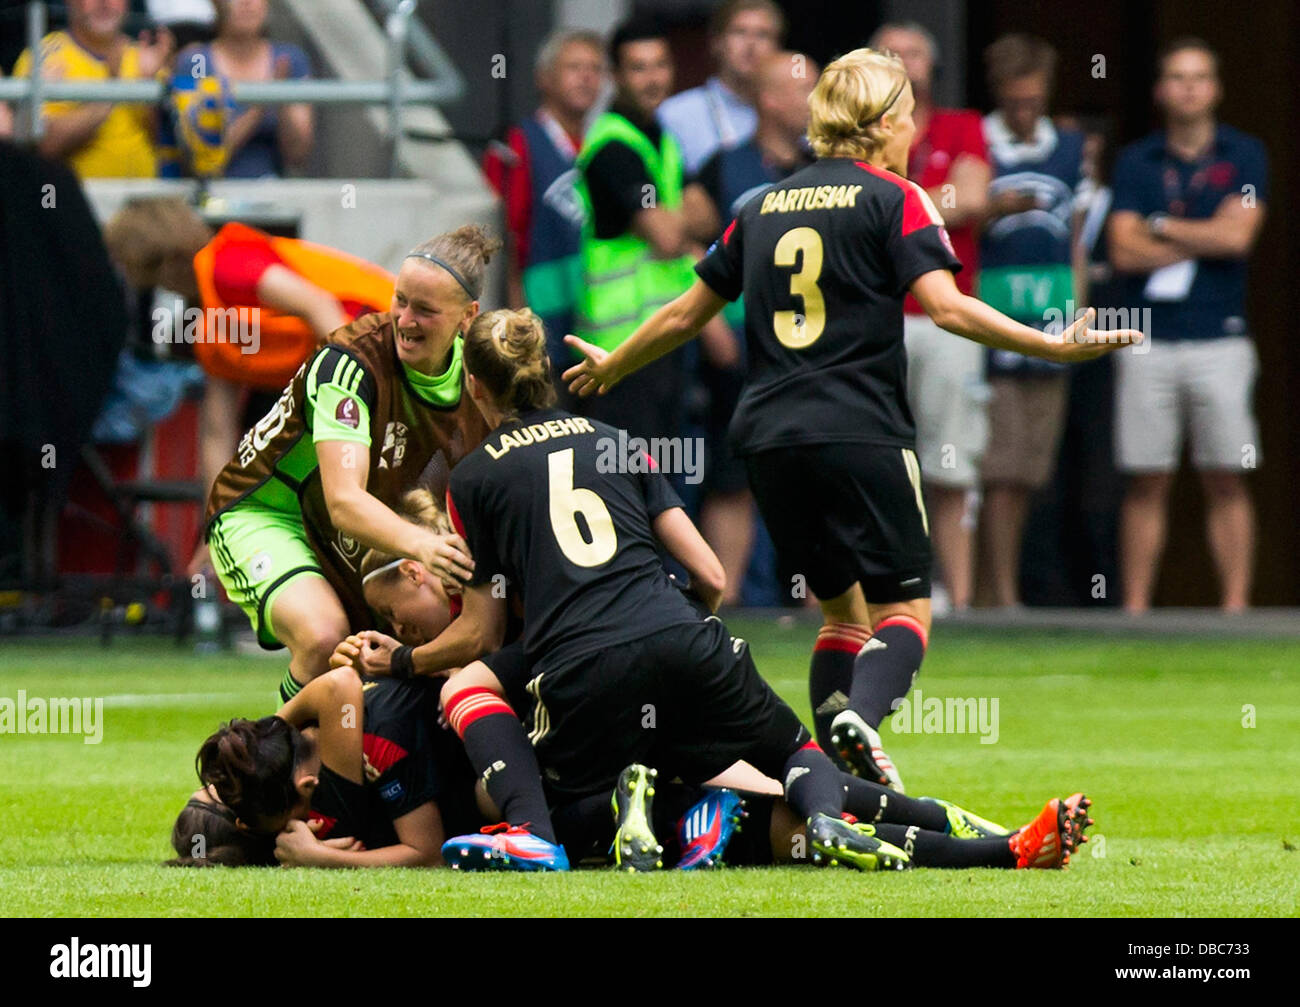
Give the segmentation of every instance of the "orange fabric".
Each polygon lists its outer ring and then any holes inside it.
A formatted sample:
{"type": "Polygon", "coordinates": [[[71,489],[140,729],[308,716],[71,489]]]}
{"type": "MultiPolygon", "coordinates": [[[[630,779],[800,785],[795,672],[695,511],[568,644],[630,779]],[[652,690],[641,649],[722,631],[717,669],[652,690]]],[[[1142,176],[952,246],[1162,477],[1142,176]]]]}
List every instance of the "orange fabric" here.
{"type": "MultiPolygon", "coordinates": [[[[213,280],[215,258],[226,242],[264,241],[289,269],[333,295],[354,318],[368,311],[389,311],[396,277],[382,268],[337,250],[303,240],[276,237],[238,223],[228,223],[194,256],[193,264],[204,310],[240,307],[223,302],[213,280]]],[[[243,385],[269,390],[281,390],[292,378],[297,369],[318,346],[316,335],[303,319],[261,305],[258,316],[259,348],[257,353],[244,353],[244,346],[225,340],[195,339],[194,355],[207,374],[243,385]]]]}

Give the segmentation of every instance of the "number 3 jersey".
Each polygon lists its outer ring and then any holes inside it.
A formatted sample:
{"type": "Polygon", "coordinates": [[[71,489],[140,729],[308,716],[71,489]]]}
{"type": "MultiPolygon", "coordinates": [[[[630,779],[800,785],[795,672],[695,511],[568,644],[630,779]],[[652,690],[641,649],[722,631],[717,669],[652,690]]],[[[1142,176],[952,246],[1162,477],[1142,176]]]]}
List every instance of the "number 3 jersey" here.
{"type": "Polygon", "coordinates": [[[447,510],[454,526],[467,542],[476,565],[471,586],[492,585],[494,595],[509,598],[522,592],[524,609],[524,649],[529,664],[538,674],[615,644],[640,638],[672,625],[699,622],[699,617],[669,579],[657,551],[651,522],[664,511],[682,504],[638,438],[630,440],[616,428],[553,409],[530,411],[499,427],[451,472],[447,510]]]}
{"type": "Polygon", "coordinates": [[[732,301],[743,294],[749,373],[732,421],[730,436],[737,454],[815,443],[856,442],[913,447],[916,431],[906,397],[906,358],[903,340],[903,299],[910,284],[924,272],[961,269],[940,215],[923,189],[892,172],[849,158],[824,158],[750,199],[695,269],[703,282],[718,295],[732,301]]]}

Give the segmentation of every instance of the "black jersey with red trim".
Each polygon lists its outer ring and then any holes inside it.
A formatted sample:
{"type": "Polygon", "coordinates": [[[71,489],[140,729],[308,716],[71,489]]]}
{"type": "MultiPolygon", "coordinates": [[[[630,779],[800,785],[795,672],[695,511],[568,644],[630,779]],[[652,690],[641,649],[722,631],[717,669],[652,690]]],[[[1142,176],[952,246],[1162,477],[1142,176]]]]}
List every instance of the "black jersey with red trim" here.
{"type": "Polygon", "coordinates": [[[490,584],[524,596],[524,649],[528,664],[540,673],[615,644],[641,638],[675,624],[698,622],[698,616],[670,580],[657,551],[652,522],[661,512],[683,505],[641,441],[603,423],[552,409],[528,412],[498,427],[451,472],[447,511],[457,531],[464,537],[476,564],[471,586],[490,584]]]}
{"type": "Polygon", "coordinates": [[[320,821],[317,837],[350,836],[361,839],[371,849],[398,842],[392,823],[429,801],[437,803],[446,828],[477,827],[465,817],[473,802],[474,773],[455,735],[437,724],[438,690],[435,683],[420,679],[403,680],[363,676],[363,784],[356,784],[339,773],[336,767],[322,766],[321,783],[313,794],[310,818],[320,821]]]}
{"type": "Polygon", "coordinates": [[[906,358],[903,341],[903,300],[909,284],[922,274],[936,269],[960,270],[941,217],[924,190],[894,173],[848,158],[821,159],[750,200],[696,268],[698,276],[718,295],[732,301],[743,294],[748,362],[746,383],[731,423],[731,441],[738,454],[810,443],[859,442],[912,447],[916,429],[906,397],[906,358]]]}

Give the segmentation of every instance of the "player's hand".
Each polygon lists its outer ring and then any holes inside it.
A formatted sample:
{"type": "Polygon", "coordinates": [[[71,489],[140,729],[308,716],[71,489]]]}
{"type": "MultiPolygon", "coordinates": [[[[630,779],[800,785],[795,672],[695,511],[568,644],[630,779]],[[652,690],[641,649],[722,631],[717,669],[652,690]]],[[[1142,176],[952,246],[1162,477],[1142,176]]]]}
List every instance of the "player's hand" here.
{"type": "Polygon", "coordinates": [[[358,635],[361,643],[359,658],[360,664],[357,670],[368,675],[388,675],[391,671],[391,655],[401,644],[395,639],[377,631],[367,630],[358,635]]]}
{"type": "Polygon", "coordinates": [[[359,635],[351,635],[337,645],[329,660],[329,668],[334,669],[344,667],[348,667],[359,670],[361,663],[361,654],[363,646],[363,641],[359,635]]]}
{"type": "Polygon", "coordinates": [[[275,858],[284,866],[311,866],[314,861],[314,855],[321,842],[316,837],[307,822],[295,819],[289,822],[285,829],[276,836],[275,858]]]}
{"type": "Polygon", "coordinates": [[[431,534],[420,550],[419,561],[440,579],[447,588],[457,590],[472,577],[474,565],[468,546],[460,536],[455,534],[431,534]]]}
{"type": "Polygon", "coordinates": [[[1062,363],[1076,363],[1094,359],[1123,346],[1137,345],[1143,342],[1145,337],[1141,331],[1132,329],[1096,330],[1088,327],[1095,317],[1095,309],[1089,308],[1072,324],[1058,335],[1044,335],[1052,350],[1050,359],[1062,363]]]}
{"type": "Polygon", "coordinates": [[[563,375],[563,380],[568,383],[570,392],[580,397],[586,397],[594,393],[605,394],[615,385],[620,378],[607,363],[610,353],[573,335],[569,334],[564,337],[564,341],[568,346],[581,352],[585,359],[566,370],[563,375]]]}

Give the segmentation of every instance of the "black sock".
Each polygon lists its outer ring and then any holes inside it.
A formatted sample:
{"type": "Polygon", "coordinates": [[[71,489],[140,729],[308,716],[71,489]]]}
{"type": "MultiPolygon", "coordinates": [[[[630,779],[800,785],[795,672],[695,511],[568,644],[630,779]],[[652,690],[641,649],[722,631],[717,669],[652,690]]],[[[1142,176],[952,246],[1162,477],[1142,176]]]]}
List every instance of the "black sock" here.
{"type": "Polygon", "coordinates": [[[807,819],[818,812],[839,818],[843,811],[845,795],[840,772],[831,762],[824,752],[810,741],[789,757],[783,770],[782,777],[786,801],[799,817],[807,819]]]}
{"type": "Polygon", "coordinates": [[[838,713],[847,708],[852,684],[855,656],[870,637],[870,628],[853,624],[828,624],[820,629],[810,662],[809,690],[816,739],[825,751],[830,751],[830,723],[838,713]]]}
{"type": "Polygon", "coordinates": [[[872,638],[854,660],[854,672],[848,705],[872,728],[876,729],[895,707],[894,703],[906,697],[923,660],[926,646],[919,624],[909,616],[893,616],[884,620],[877,628],[872,638]]]}
{"type": "Polygon", "coordinates": [[[551,817],[558,842],[564,846],[571,863],[576,864],[589,857],[606,855],[613,840],[615,826],[611,806],[611,795],[606,792],[581,798],[551,810],[551,817]]]}
{"type": "Polygon", "coordinates": [[[900,794],[878,783],[844,773],[840,776],[846,792],[844,809],[862,822],[917,826],[924,830],[946,833],[949,827],[945,809],[936,802],[900,794]]]}
{"type": "Polygon", "coordinates": [[[279,694],[282,704],[287,703],[304,687],[304,683],[300,683],[293,675],[291,670],[286,670],[285,674],[279,686],[279,694]]]}
{"type": "Polygon", "coordinates": [[[499,696],[483,688],[470,688],[454,695],[445,707],[446,718],[461,738],[470,761],[484,783],[490,798],[510,825],[525,827],[533,834],[554,844],[556,839],[543,789],[536,755],[515,713],[499,696]]]}
{"type": "Polygon", "coordinates": [[[971,868],[976,867],[1015,868],[1017,856],[1011,852],[1008,837],[963,840],[938,832],[924,830],[918,827],[893,824],[876,824],[874,828],[878,838],[902,849],[910,855],[915,866],[938,868],[971,868]]]}

